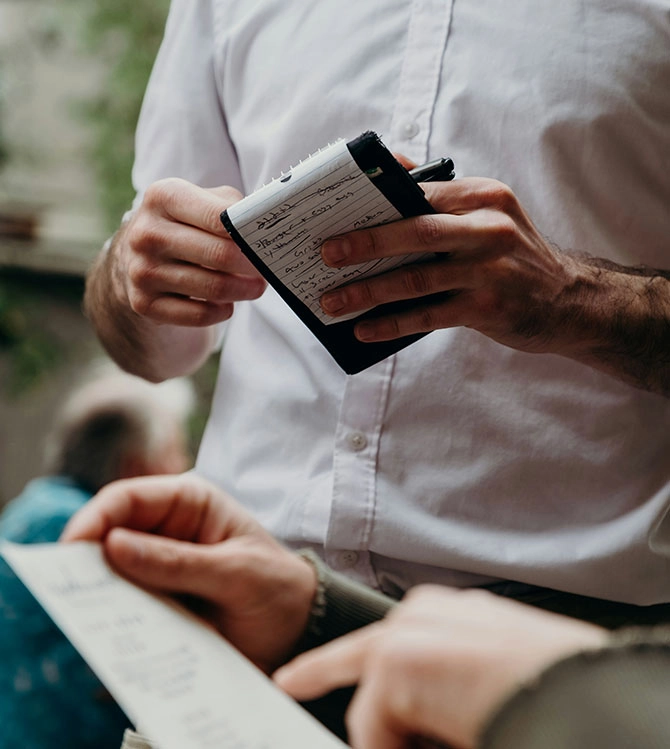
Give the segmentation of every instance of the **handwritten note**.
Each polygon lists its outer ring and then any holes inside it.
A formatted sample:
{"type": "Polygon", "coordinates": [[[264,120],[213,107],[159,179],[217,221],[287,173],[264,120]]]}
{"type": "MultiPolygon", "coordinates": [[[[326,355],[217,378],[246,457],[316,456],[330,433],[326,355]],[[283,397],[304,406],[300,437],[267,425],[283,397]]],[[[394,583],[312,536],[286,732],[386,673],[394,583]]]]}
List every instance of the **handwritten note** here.
{"type": "Polygon", "coordinates": [[[170,599],[150,594],[116,575],[106,564],[98,543],[19,545],[4,542],[0,552],[100,678],[133,723],[163,749],[342,749],[344,745],[271,683],[272,682],[208,626],[170,599]]]}
{"type": "Polygon", "coordinates": [[[228,216],[247,244],[281,281],[326,325],[359,316],[361,312],[336,318],[325,315],[318,301],[324,292],[353,280],[372,276],[420,259],[416,254],[384,258],[340,269],[327,267],[321,260],[320,247],[326,239],[336,235],[397,220],[401,215],[356,163],[343,140],[323,149],[295,167],[287,174],[263,187],[228,209],[228,216]]]}

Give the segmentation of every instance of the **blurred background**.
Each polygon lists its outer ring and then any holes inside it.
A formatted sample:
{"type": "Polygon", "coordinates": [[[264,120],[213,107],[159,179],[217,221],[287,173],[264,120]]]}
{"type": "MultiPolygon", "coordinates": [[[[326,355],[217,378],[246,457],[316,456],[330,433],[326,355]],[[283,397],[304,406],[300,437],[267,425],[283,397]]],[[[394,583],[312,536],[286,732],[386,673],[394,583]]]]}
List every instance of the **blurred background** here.
{"type": "MultiPolygon", "coordinates": [[[[28,480],[41,473],[44,440],[56,409],[79,374],[101,351],[81,310],[84,273],[132,200],[130,173],[133,156],[133,134],[143,92],[162,33],[169,2],[165,0],[0,0],[0,506],[17,494],[28,480]]],[[[191,449],[196,449],[209,405],[215,362],[196,377],[199,406],[190,429],[191,449]]]]}

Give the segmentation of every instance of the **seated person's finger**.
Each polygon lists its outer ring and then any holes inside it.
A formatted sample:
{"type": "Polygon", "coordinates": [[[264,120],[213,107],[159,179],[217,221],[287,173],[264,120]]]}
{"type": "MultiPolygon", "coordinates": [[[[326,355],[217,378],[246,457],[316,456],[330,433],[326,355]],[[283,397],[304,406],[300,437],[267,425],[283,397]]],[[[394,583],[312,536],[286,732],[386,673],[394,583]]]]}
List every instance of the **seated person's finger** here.
{"type": "Polygon", "coordinates": [[[60,539],[67,542],[85,540],[102,541],[113,527],[124,527],[146,531],[154,530],[167,521],[172,513],[178,512],[202,519],[211,514],[214,490],[208,483],[191,475],[178,476],[155,476],[124,480],[107,485],[69,521],[60,539]]]}
{"type": "Polygon", "coordinates": [[[109,534],[105,546],[106,555],[115,568],[126,577],[141,585],[171,593],[185,593],[201,596],[208,599],[216,598],[217,588],[221,587],[220,577],[217,573],[217,565],[221,566],[222,556],[219,549],[213,556],[211,546],[185,542],[138,532],[122,528],[116,528],[109,534]]]}
{"type": "Polygon", "coordinates": [[[274,673],[273,679],[280,687],[298,701],[304,701],[314,699],[335,689],[356,684],[359,680],[363,669],[366,654],[369,653],[371,644],[380,634],[380,624],[374,624],[339,638],[325,645],[300,655],[274,673]]]}

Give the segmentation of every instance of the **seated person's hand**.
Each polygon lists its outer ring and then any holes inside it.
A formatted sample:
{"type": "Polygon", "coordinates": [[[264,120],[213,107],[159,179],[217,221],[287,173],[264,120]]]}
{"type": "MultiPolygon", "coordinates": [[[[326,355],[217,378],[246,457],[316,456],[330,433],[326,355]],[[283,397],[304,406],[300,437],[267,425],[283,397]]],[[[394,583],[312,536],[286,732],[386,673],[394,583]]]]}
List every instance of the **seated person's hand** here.
{"type": "Polygon", "coordinates": [[[274,674],[279,685],[298,700],[310,700],[339,687],[360,684],[347,715],[349,737],[355,749],[398,749],[411,746],[417,736],[441,740],[461,749],[474,747],[488,718],[509,694],[554,661],[574,651],[600,647],[606,640],[606,632],[595,626],[538,610],[482,591],[462,591],[424,585],[411,591],[385,619],[300,656],[274,674]]]}
{"type": "Polygon", "coordinates": [[[62,541],[102,541],[109,563],[121,574],[140,585],[166,593],[193,595],[196,610],[239,650],[269,674],[289,658],[306,625],[316,587],[315,573],[311,565],[282,546],[270,535],[232,498],[203,479],[188,475],[149,477],[115,482],[104,488],[72,518],[62,535],[62,541]]]}

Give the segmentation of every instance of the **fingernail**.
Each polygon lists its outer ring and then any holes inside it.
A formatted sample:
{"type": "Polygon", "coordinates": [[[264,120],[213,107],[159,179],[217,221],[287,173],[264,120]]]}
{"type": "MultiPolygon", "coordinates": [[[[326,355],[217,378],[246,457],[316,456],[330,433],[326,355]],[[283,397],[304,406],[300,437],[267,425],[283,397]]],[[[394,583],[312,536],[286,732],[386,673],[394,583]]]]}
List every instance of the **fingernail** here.
{"type": "Polygon", "coordinates": [[[350,242],[342,238],[328,239],[323,245],[322,250],[322,258],[327,265],[336,265],[345,264],[351,252],[350,242]]]}
{"type": "Polygon", "coordinates": [[[346,301],[346,295],[342,292],[332,292],[323,295],[321,299],[321,305],[324,311],[329,314],[336,314],[345,307],[346,301]]]}
{"type": "Polygon", "coordinates": [[[355,327],[355,334],[358,339],[362,341],[369,341],[374,339],[375,329],[375,324],[368,322],[360,322],[355,327]]]}

